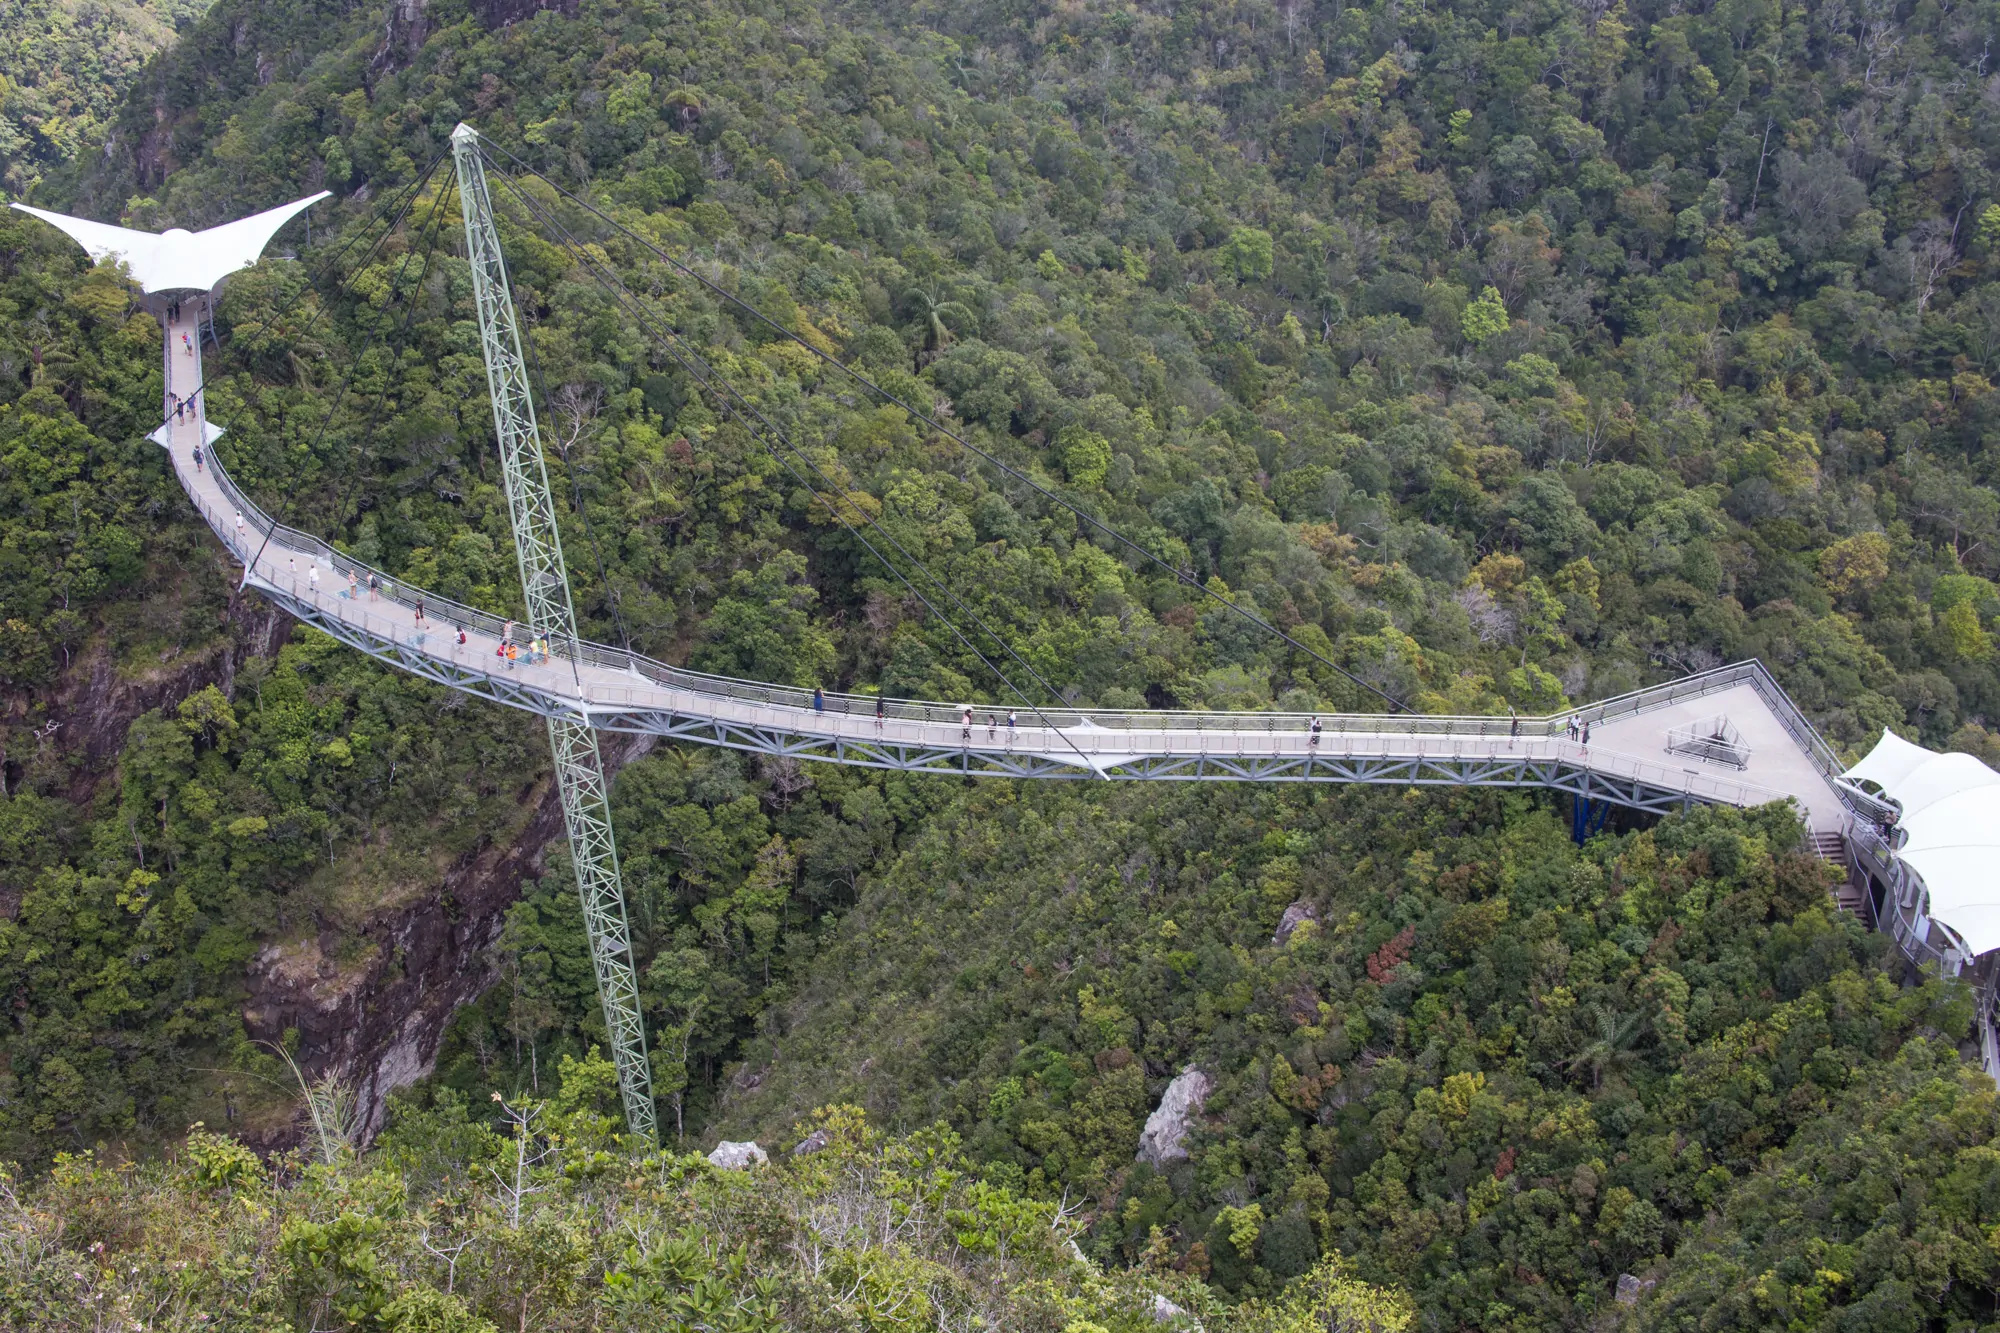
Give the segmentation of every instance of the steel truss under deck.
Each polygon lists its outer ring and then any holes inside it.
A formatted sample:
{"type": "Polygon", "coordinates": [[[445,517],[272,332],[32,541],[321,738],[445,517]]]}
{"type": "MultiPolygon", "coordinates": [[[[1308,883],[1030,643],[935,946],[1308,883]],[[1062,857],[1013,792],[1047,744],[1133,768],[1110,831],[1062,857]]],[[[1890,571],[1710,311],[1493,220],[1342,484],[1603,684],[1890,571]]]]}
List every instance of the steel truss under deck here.
{"type": "Polygon", "coordinates": [[[419,643],[369,633],[306,599],[254,577],[250,583],[299,620],[368,655],[442,685],[568,725],[676,740],[766,755],[927,774],[1053,780],[1312,782],[1389,785],[1539,787],[1643,812],[1668,814],[1701,801],[1686,792],[1601,772],[1565,758],[1494,755],[1352,755],[1336,753],[1331,735],[1325,753],[1306,755],[1231,755],[1223,743],[1215,754],[1106,756],[1088,765],[1066,754],[1017,752],[975,745],[942,746],[823,737],[774,726],[757,726],[701,715],[660,710],[596,708],[566,695],[427,655],[419,643]]]}

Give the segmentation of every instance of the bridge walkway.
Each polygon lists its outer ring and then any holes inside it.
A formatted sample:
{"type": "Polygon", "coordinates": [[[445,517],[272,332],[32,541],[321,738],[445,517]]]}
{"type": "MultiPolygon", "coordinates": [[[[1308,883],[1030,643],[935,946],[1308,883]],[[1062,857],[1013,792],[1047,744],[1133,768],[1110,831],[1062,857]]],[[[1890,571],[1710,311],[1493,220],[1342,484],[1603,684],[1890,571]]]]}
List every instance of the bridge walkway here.
{"type": "MultiPolygon", "coordinates": [[[[399,668],[506,705],[616,731],[641,732],[769,754],[913,771],[1041,778],[1370,782],[1409,785],[1537,785],[1634,808],[1663,811],[1699,802],[1749,806],[1791,797],[1815,833],[1841,833],[1854,796],[1834,784],[1840,763],[1758,662],[1741,663],[1548,718],[1326,714],[1316,739],[1307,714],[1021,709],[1017,726],[1006,726],[1006,705],[977,706],[968,728],[956,703],[883,699],[828,693],[816,706],[812,692],[691,672],[605,645],[556,643],[549,662],[508,664],[497,653],[507,621],[394,580],[311,536],[277,523],[241,493],[212,453],[216,430],[199,403],[155,432],[191,501],[246,571],[244,580],[308,624],[399,668]],[[1728,717],[1745,749],[1740,768],[1666,750],[1667,732],[1719,715],[1728,717]],[[1571,722],[1591,727],[1588,745],[1570,735],[1571,722]],[[205,466],[195,467],[195,444],[205,444],[205,466]]],[[[166,323],[167,390],[186,394],[201,384],[200,338],[193,311],[166,323]]]]}

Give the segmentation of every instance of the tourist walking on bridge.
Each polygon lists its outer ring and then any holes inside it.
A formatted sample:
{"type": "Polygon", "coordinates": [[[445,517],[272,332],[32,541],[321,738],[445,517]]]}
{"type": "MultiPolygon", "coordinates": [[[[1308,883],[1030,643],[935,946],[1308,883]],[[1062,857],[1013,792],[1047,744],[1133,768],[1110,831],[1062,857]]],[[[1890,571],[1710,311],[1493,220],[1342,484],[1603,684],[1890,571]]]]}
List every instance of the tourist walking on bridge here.
{"type": "Polygon", "coordinates": [[[1309,747],[1316,748],[1320,743],[1322,731],[1321,718],[1316,714],[1311,717],[1309,729],[1309,747]]]}
{"type": "Polygon", "coordinates": [[[825,699],[822,688],[816,686],[813,691],[812,701],[815,714],[823,715],[825,711],[825,699]]]}

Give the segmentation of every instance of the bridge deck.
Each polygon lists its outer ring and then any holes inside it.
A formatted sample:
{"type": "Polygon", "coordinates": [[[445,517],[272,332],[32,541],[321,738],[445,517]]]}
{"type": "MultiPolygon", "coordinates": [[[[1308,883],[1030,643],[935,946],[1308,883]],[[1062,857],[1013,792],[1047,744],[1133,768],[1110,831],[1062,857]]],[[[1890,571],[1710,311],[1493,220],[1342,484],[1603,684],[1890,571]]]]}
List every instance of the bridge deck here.
{"type": "MultiPolygon", "coordinates": [[[[192,449],[219,434],[196,411],[156,432],[191,500],[247,570],[246,581],[306,622],[403,669],[530,712],[580,719],[604,729],[654,733],[735,748],[870,766],[1003,776],[1547,786],[1642,809],[1664,810],[1695,802],[1749,806],[1790,796],[1816,831],[1839,831],[1846,821],[1830,752],[1757,663],[1746,663],[1548,718],[1505,718],[1326,714],[1316,741],[1303,714],[1021,710],[1018,727],[1005,726],[1006,706],[978,707],[969,730],[953,704],[887,700],[879,720],[873,696],[829,695],[818,709],[807,692],[689,672],[599,644],[559,645],[549,663],[507,665],[497,654],[503,621],[380,575],[384,591],[370,596],[367,567],[310,536],[276,524],[246,498],[213,460],[197,471],[192,449]],[[1727,714],[1750,750],[1741,771],[1666,750],[1668,729],[1719,713],[1727,714]],[[1570,720],[1591,724],[1587,747],[1566,735],[1570,720]]],[[[166,366],[168,390],[185,393],[201,382],[199,337],[190,312],[168,326],[166,366]]]]}

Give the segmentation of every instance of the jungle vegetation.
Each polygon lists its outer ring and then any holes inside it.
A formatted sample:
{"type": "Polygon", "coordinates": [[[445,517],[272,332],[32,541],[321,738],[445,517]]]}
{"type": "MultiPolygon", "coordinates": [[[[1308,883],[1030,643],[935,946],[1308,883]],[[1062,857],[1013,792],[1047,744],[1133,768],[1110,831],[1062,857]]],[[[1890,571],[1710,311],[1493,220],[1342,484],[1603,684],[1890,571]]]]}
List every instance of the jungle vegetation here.
{"type": "MultiPolygon", "coordinates": [[[[1387,694],[1429,712],[1543,712],[1741,657],[1763,658],[1838,748],[1858,754],[1885,728],[1998,763],[2000,139],[1991,3],[1528,3],[884,4],[221,0],[135,79],[95,150],[43,175],[39,201],[140,226],[202,226],[324,186],[336,196],[227,289],[208,400],[228,465],[272,510],[436,591],[505,611],[518,595],[452,203],[435,174],[382,247],[335,254],[434,163],[459,119],[749,303],[1387,694]]],[[[550,1222],[588,1253],[574,1290],[611,1290],[607,1181],[637,1179],[629,1226],[683,1240],[727,1203],[798,1220],[802,1165],[727,1184],[677,1155],[720,1134],[791,1145],[827,1106],[863,1106],[885,1152],[926,1152],[996,1207],[1064,1210],[1098,1280],[1265,1311],[1330,1277],[1406,1292],[1424,1328],[1976,1329],[1997,1317],[2000,1109],[1961,1051],[1970,1000],[1840,915],[1789,813],[1701,811],[1572,846],[1557,806],[1530,794],[980,786],[661,748],[626,767],[613,795],[672,1156],[548,1170],[550,1222]],[[1185,1164],[1136,1166],[1137,1130],[1169,1079],[1193,1063],[1218,1084],[1185,1164]]],[[[242,1018],[254,958],[311,949],[335,975],[368,949],[370,924],[424,909],[444,867],[521,831],[521,792],[543,777],[539,727],[382,670],[305,631],[236,667],[224,651],[231,574],[144,435],[160,396],[157,327],[57,234],[0,213],[0,683],[6,690],[0,912],[0,1154],[21,1163],[20,1207],[61,1213],[67,1188],[197,1220],[194,1121],[247,1133],[296,1109],[242,1018]],[[108,739],[78,725],[77,700],[186,682],[108,739]]],[[[526,185],[841,488],[817,501],[502,192],[510,267],[540,358],[572,574],[590,634],[711,671],[1005,707],[1003,685],[834,519],[873,515],[1076,704],[1381,709],[1382,700],[1142,563],[533,182],[526,185]]],[[[291,1220],[367,1230],[362,1327],[441,1281],[410,1220],[447,1203],[491,1256],[513,1230],[478,1163],[520,1141],[504,1108],[555,1098],[599,1030],[574,896],[557,855],[499,930],[494,975],[370,1157],[256,1170],[201,1244],[271,1263],[271,1301],[299,1300],[327,1261],[282,1240],[291,1220]],[[472,1142],[450,1168],[396,1158],[423,1133],[472,1142]]],[[[778,1238],[719,1281],[808,1290],[778,1238]]],[[[155,1255],[169,1232],[140,1227],[34,1252],[155,1255]]],[[[912,1249],[894,1259],[986,1282],[985,1252],[912,1249]]],[[[1021,1321],[1150,1319],[1137,1305],[1029,1306],[1021,1321]]],[[[499,1279],[463,1298],[465,1319],[527,1320],[499,1279]]]]}
{"type": "Polygon", "coordinates": [[[44,173],[101,146],[119,105],[144,64],[205,11],[210,0],[12,0],[0,17],[0,201],[30,197],[44,173]]]}

